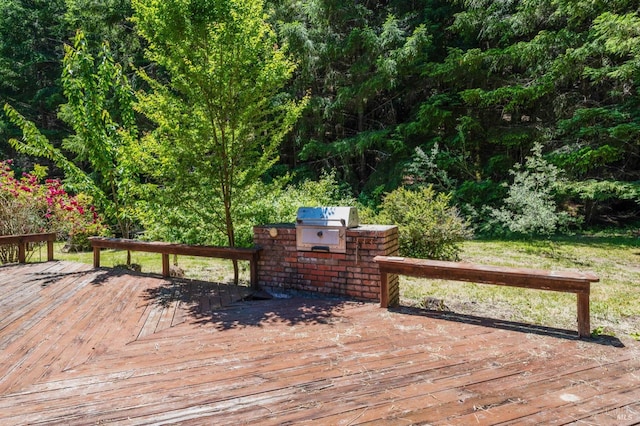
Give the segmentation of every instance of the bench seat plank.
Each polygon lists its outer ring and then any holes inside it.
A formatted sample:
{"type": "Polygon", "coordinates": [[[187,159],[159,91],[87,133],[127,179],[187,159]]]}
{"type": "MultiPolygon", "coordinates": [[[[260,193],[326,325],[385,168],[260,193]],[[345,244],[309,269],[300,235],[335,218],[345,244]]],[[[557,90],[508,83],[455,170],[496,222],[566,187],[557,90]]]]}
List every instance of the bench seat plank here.
{"type": "Polygon", "coordinates": [[[253,261],[260,249],[256,248],[236,248],[212,246],[192,245],[152,241],[144,241],[128,239],[97,237],[89,237],[92,247],[117,249],[168,254],[174,254],[204,257],[210,257],[253,261]]]}
{"type": "Polygon", "coordinates": [[[463,262],[455,262],[408,258],[382,256],[378,256],[374,259],[379,265],[381,272],[395,273],[403,275],[426,277],[434,279],[439,279],[521,287],[555,291],[580,293],[589,291],[591,282],[598,282],[599,278],[593,274],[573,271],[553,271],[534,269],[481,265],[463,262]]]}

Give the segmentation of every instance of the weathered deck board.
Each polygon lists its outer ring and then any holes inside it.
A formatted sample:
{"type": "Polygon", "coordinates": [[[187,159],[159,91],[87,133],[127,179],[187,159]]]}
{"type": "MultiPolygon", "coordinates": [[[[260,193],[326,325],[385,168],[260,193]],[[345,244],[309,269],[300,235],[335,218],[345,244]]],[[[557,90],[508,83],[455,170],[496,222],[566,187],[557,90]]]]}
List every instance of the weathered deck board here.
{"type": "Polygon", "coordinates": [[[210,283],[190,283],[114,270],[93,270],[89,266],[65,262],[0,267],[0,424],[137,424],[160,423],[203,424],[296,424],[308,422],[319,424],[526,424],[588,422],[595,424],[632,424],[640,422],[640,345],[633,341],[581,341],[571,337],[572,332],[404,308],[388,311],[369,303],[301,298],[242,302],[249,289],[210,283]]]}

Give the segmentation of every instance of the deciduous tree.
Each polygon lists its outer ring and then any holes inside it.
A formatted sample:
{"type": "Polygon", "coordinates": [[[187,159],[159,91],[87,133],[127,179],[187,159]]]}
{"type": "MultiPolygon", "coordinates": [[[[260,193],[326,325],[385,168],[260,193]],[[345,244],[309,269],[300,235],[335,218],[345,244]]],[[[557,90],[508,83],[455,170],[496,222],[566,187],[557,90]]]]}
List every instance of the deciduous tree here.
{"type": "Polygon", "coordinates": [[[151,233],[160,226],[166,235],[192,243],[216,243],[220,235],[224,236],[228,245],[236,246],[235,222],[247,190],[278,160],[278,148],[283,138],[300,115],[305,102],[290,98],[281,91],[296,67],[286,54],[286,46],[279,45],[272,29],[267,23],[262,0],[133,0],[134,20],[139,31],[149,44],[147,57],[160,67],[157,76],[141,71],[151,90],[139,95],[138,109],[157,125],[156,131],[146,139],[146,161],[160,189],[147,220],[151,233]]]}
{"type": "Polygon", "coordinates": [[[111,225],[125,238],[130,238],[136,216],[135,207],[139,192],[137,168],[137,128],[133,111],[133,94],[121,67],[112,60],[108,46],[104,45],[98,57],[94,57],[88,52],[83,32],[77,32],[73,46],[65,46],[62,81],[67,102],[61,107],[60,117],[74,129],[74,134],[64,141],[65,152],[55,147],[34,125],[10,105],[5,104],[5,112],[13,123],[22,129],[23,140],[11,139],[10,143],[18,151],[37,157],[43,157],[51,160],[65,172],[67,187],[75,193],[84,192],[90,194],[111,225]],[[68,158],[64,152],[74,153],[75,158],[68,158]],[[83,164],[87,166],[90,172],[84,172],[83,164]]]}

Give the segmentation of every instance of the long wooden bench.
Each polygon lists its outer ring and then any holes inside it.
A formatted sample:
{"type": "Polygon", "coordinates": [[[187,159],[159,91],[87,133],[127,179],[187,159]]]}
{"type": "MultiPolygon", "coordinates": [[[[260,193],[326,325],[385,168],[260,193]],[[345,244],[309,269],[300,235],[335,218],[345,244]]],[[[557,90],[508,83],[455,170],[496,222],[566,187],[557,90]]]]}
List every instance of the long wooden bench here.
{"type": "Polygon", "coordinates": [[[54,260],[54,243],[56,239],[56,232],[51,233],[44,233],[24,234],[16,235],[0,236],[0,245],[18,245],[18,263],[26,263],[27,244],[32,243],[47,242],[47,260],[50,261],[54,260]]]}
{"type": "Polygon", "coordinates": [[[384,256],[375,256],[374,261],[378,263],[381,274],[380,305],[385,308],[389,306],[389,295],[388,274],[394,274],[428,278],[500,285],[563,292],[577,293],[577,313],[578,333],[579,337],[590,337],[590,310],[589,305],[590,283],[599,281],[598,277],[591,273],[564,271],[554,271],[520,268],[490,266],[467,263],[384,256]]]}
{"type": "Polygon", "coordinates": [[[252,287],[257,285],[257,267],[260,248],[238,248],[211,246],[182,244],[162,242],[152,242],[129,239],[97,237],[89,237],[93,250],[93,263],[95,268],[100,267],[100,252],[102,248],[119,249],[123,250],[149,252],[158,253],[162,255],[162,275],[166,277],[170,276],[170,270],[169,255],[182,255],[240,260],[249,261],[250,267],[250,278],[252,287]]]}

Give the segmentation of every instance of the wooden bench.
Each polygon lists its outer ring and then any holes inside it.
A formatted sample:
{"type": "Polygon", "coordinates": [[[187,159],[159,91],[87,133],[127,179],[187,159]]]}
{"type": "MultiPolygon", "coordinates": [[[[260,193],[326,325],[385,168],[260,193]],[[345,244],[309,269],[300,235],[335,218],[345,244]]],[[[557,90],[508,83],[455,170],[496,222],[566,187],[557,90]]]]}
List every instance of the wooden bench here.
{"type": "Polygon", "coordinates": [[[182,255],[250,261],[250,278],[252,287],[257,285],[257,264],[259,256],[260,248],[238,248],[183,244],[160,242],[152,242],[129,239],[110,238],[98,237],[89,237],[93,250],[93,263],[96,268],[100,267],[100,249],[105,248],[158,253],[162,254],[162,275],[166,277],[170,277],[170,270],[169,255],[182,255]]]}
{"type": "Polygon", "coordinates": [[[47,242],[47,260],[50,261],[54,260],[54,243],[56,239],[56,233],[44,233],[24,234],[16,235],[0,236],[0,245],[18,245],[18,263],[26,263],[27,244],[30,243],[47,242]]]}
{"type": "Polygon", "coordinates": [[[554,271],[531,269],[478,265],[469,263],[441,261],[385,256],[375,256],[374,261],[378,263],[381,274],[380,305],[385,308],[389,305],[388,274],[396,274],[427,278],[490,284],[563,292],[577,293],[577,313],[578,333],[579,337],[590,337],[590,318],[589,305],[590,283],[600,281],[594,274],[568,271],[554,271]]]}

